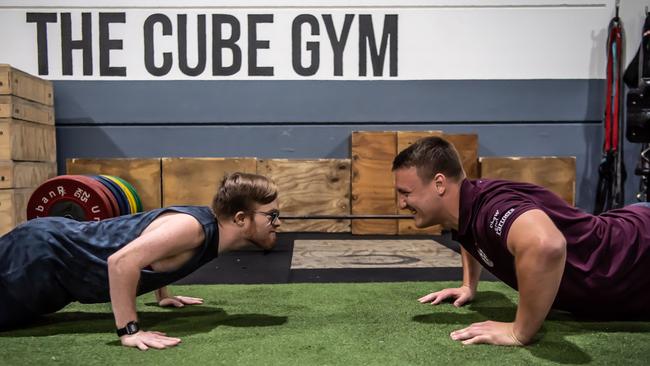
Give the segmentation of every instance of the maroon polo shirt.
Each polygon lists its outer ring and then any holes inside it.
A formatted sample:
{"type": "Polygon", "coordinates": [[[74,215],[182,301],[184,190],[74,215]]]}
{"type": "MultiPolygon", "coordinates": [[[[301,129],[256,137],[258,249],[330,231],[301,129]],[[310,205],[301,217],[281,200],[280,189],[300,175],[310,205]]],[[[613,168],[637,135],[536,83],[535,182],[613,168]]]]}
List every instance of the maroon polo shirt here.
{"type": "Polygon", "coordinates": [[[490,272],[510,286],[517,290],[517,282],[514,265],[514,258],[507,249],[507,236],[512,223],[524,212],[534,209],[539,209],[545,212],[563,234],[567,243],[567,259],[562,279],[553,307],[586,316],[605,318],[650,317],[650,231],[650,208],[639,206],[629,206],[594,216],[569,205],[561,198],[549,191],[536,185],[498,180],[463,180],[460,193],[460,211],[458,232],[454,233],[457,241],[490,272]]]}

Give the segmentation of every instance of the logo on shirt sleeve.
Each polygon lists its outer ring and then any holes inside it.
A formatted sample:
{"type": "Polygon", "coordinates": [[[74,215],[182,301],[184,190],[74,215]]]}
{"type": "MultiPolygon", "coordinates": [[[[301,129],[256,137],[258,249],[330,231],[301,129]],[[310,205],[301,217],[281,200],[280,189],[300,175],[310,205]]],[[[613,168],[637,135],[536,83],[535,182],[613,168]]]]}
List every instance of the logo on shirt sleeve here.
{"type": "Polygon", "coordinates": [[[490,229],[493,229],[498,236],[501,236],[502,232],[503,225],[504,225],[509,216],[511,216],[515,209],[513,208],[508,209],[500,218],[500,211],[497,209],[494,214],[491,220],[489,225],[490,229]]]}

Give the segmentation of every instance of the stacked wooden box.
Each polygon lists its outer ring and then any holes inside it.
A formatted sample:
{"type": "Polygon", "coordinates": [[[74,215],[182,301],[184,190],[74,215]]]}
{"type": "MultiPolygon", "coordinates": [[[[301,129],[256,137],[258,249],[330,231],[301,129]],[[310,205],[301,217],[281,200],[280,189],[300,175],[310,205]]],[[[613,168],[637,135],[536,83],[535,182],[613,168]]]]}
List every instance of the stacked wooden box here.
{"type": "Polygon", "coordinates": [[[26,205],[33,190],[46,180],[56,175],[56,145],[54,121],[53,92],[52,83],[28,74],[4,64],[0,64],[0,234],[4,234],[26,219],[26,205]]]}
{"type": "MultiPolygon", "coordinates": [[[[141,196],[146,209],[164,206],[189,204],[198,205],[210,205],[224,173],[238,171],[262,174],[274,180],[279,187],[279,204],[281,212],[286,215],[408,214],[399,208],[393,179],[392,162],[396,154],[420,138],[430,136],[442,136],[451,142],[459,153],[465,171],[469,179],[488,178],[505,179],[535,183],[548,188],[573,204],[575,192],[575,157],[486,157],[479,159],[479,138],[477,134],[450,134],[439,131],[354,131],[351,136],[351,159],[259,159],[252,157],[228,158],[168,158],[146,159],[68,159],[67,166],[68,174],[106,174],[120,176],[133,184],[141,196]]],[[[287,232],[350,232],[354,234],[409,235],[434,235],[442,233],[438,226],[421,229],[415,227],[413,220],[361,220],[329,219],[325,220],[284,220],[279,230],[287,232]]]]}

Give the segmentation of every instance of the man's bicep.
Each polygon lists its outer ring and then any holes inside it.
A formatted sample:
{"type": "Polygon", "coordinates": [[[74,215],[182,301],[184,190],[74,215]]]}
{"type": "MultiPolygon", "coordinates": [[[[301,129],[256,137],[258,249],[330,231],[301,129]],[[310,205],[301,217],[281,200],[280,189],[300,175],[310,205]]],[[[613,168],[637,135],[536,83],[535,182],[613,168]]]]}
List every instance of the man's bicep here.
{"type": "Polygon", "coordinates": [[[202,242],[204,235],[201,224],[195,218],[190,215],[180,213],[165,218],[165,222],[154,229],[143,234],[118,251],[116,255],[128,258],[136,262],[142,268],[147,266],[154,262],[180,253],[195,248],[202,242]]]}
{"type": "Polygon", "coordinates": [[[517,217],[513,221],[509,228],[507,235],[507,247],[511,254],[515,255],[516,253],[537,243],[544,243],[549,242],[564,241],[564,237],[548,215],[540,209],[531,209],[522,213],[517,217]]]}

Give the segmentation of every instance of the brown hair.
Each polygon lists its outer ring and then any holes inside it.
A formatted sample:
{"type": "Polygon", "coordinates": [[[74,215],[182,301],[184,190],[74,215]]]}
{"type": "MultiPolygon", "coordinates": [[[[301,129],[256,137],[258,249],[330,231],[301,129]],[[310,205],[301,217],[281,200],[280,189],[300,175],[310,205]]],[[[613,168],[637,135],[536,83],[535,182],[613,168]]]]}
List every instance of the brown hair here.
{"type": "Polygon", "coordinates": [[[242,211],[246,212],[254,210],[254,204],[267,204],[272,202],[276,199],[278,194],[276,184],[268,178],[261,175],[238,172],[234,172],[224,176],[217,193],[213,198],[212,209],[215,214],[218,218],[226,218],[233,217],[237,212],[242,211]]]}
{"type": "Polygon", "coordinates": [[[433,136],[431,137],[421,138],[398,154],[393,161],[392,171],[403,168],[416,167],[418,175],[424,182],[430,182],[436,174],[441,173],[450,179],[459,180],[464,176],[463,168],[458,154],[453,145],[443,138],[433,136]]]}

